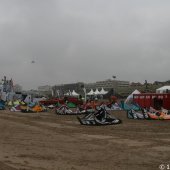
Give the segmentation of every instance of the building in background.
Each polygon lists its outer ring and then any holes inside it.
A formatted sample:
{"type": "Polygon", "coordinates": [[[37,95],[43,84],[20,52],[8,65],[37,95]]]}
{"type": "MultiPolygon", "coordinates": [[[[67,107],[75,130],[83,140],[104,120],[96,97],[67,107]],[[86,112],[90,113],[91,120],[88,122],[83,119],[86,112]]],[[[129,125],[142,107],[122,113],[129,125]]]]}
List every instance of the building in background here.
{"type": "Polygon", "coordinates": [[[38,91],[43,91],[41,92],[45,91],[49,91],[53,88],[51,86],[47,85],[43,86],[39,86],[38,88],[38,91]]]}
{"type": "Polygon", "coordinates": [[[85,83],[84,86],[89,92],[91,89],[96,89],[96,83],[85,83]]]}
{"type": "Polygon", "coordinates": [[[83,94],[83,90],[84,84],[83,82],[76,82],[78,83],[74,83],[66,84],[56,85],[52,87],[53,95],[57,97],[64,96],[64,94],[73,92],[73,90],[78,93],[82,95],[83,94]]]}
{"type": "Polygon", "coordinates": [[[94,90],[98,88],[98,90],[101,90],[103,88],[106,90],[110,91],[111,90],[115,92],[116,90],[117,89],[123,87],[129,87],[129,81],[125,81],[115,80],[108,79],[108,80],[93,82],[95,83],[86,83],[80,82],[76,83],[66,84],[56,85],[52,87],[53,95],[57,97],[58,96],[64,96],[64,94],[67,94],[73,91],[74,90],[78,93],[82,95],[84,95],[84,93],[83,88],[85,88],[88,93],[92,88],[94,90]]]}
{"type": "Polygon", "coordinates": [[[38,93],[40,96],[44,96],[49,97],[47,96],[52,96],[52,86],[46,85],[44,86],[39,86],[38,89],[38,93]]]}
{"type": "Polygon", "coordinates": [[[116,80],[106,79],[108,80],[101,81],[97,81],[96,84],[96,88],[100,89],[103,88],[108,90],[113,89],[115,89],[121,87],[128,87],[129,85],[129,81],[124,81],[116,80]]]}

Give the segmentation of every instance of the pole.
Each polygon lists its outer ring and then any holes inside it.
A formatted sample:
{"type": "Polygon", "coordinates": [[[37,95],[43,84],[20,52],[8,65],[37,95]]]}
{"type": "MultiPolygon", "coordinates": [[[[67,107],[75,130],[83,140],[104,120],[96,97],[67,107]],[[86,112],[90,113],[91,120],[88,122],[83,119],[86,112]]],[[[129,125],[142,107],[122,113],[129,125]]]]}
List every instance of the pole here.
{"type": "Polygon", "coordinates": [[[87,101],[86,90],[86,88],[83,88],[83,89],[85,96],[85,103],[87,101]]]}

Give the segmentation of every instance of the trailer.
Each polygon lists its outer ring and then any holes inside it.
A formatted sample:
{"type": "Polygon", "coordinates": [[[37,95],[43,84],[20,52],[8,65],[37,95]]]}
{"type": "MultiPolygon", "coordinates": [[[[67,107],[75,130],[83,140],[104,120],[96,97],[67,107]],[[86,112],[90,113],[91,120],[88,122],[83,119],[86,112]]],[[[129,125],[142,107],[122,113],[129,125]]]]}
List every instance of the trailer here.
{"type": "Polygon", "coordinates": [[[170,93],[164,93],[160,94],[154,93],[143,93],[139,94],[133,94],[133,98],[134,102],[136,102],[140,107],[147,108],[152,107],[159,110],[163,107],[164,108],[170,110],[170,93]]]}

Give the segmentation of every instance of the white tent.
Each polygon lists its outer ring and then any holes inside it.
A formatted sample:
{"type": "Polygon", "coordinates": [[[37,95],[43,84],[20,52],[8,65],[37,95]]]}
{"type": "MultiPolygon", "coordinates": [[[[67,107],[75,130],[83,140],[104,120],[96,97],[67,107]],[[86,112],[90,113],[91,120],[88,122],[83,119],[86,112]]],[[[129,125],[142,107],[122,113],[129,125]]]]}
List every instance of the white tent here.
{"type": "Polygon", "coordinates": [[[101,95],[104,95],[108,93],[108,91],[106,91],[102,88],[100,92],[101,95]]]}
{"type": "Polygon", "coordinates": [[[142,94],[137,90],[134,91],[129,95],[125,101],[125,103],[131,103],[133,100],[133,94],[142,94]]]}
{"type": "Polygon", "coordinates": [[[69,90],[68,92],[63,95],[67,96],[71,96],[72,94],[73,93],[69,90]]]}
{"type": "Polygon", "coordinates": [[[92,88],[89,93],[86,94],[90,96],[94,95],[94,92],[92,88]]]}
{"type": "Polygon", "coordinates": [[[68,96],[71,94],[68,92],[63,95],[68,96]]]}
{"type": "Polygon", "coordinates": [[[72,96],[79,96],[79,94],[74,91],[76,90],[73,90],[72,94],[71,92],[72,96]]]}
{"type": "Polygon", "coordinates": [[[98,89],[96,89],[94,93],[96,95],[100,95],[100,93],[98,89]]]}
{"type": "Polygon", "coordinates": [[[156,93],[166,93],[170,92],[170,86],[163,86],[163,87],[156,89],[156,93]]]}

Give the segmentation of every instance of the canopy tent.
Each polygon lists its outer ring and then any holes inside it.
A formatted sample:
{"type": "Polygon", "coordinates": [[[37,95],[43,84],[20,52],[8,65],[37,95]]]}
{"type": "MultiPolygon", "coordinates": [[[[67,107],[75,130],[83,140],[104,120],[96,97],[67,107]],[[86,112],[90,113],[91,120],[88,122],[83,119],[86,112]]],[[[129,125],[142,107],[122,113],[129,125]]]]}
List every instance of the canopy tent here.
{"type": "Polygon", "coordinates": [[[68,92],[63,95],[67,96],[71,94],[70,93],[68,92]]]}
{"type": "Polygon", "coordinates": [[[133,91],[127,98],[124,103],[128,103],[128,104],[132,103],[133,99],[133,94],[141,94],[137,89],[133,91]]]}
{"type": "Polygon", "coordinates": [[[79,94],[75,92],[75,90],[73,90],[73,92],[70,94],[73,96],[79,96],[79,94]]]}
{"type": "Polygon", "coordinates": [[[100,95],[100,93],[98,89],[99,88],[97,88],[94,93],[96,95],[100,95]]]}
{"type": "Polygon", "coordinates": [[[101,95],[104,95],[108,93],[108,91],[105,91],[103,88],[103,86],[100,92],[101,95]]]}
{"type": "Polygon", "coordinates": [[[86,94],[88,95],[94,95],[94,92],[92,88],[89,93],[86,94]]]}
{"type": "Polygon", "coordinates": [[[156,93],[169,93],[170,91],[170,86],[163,86],[163,87],[156,89],[156,93]]]}
{"type": "Polygon", "coordinates": [[[63,95],[67,96],[71,96],[72,94],[73,93],[69,90],[68,92],[63,95]]]}

